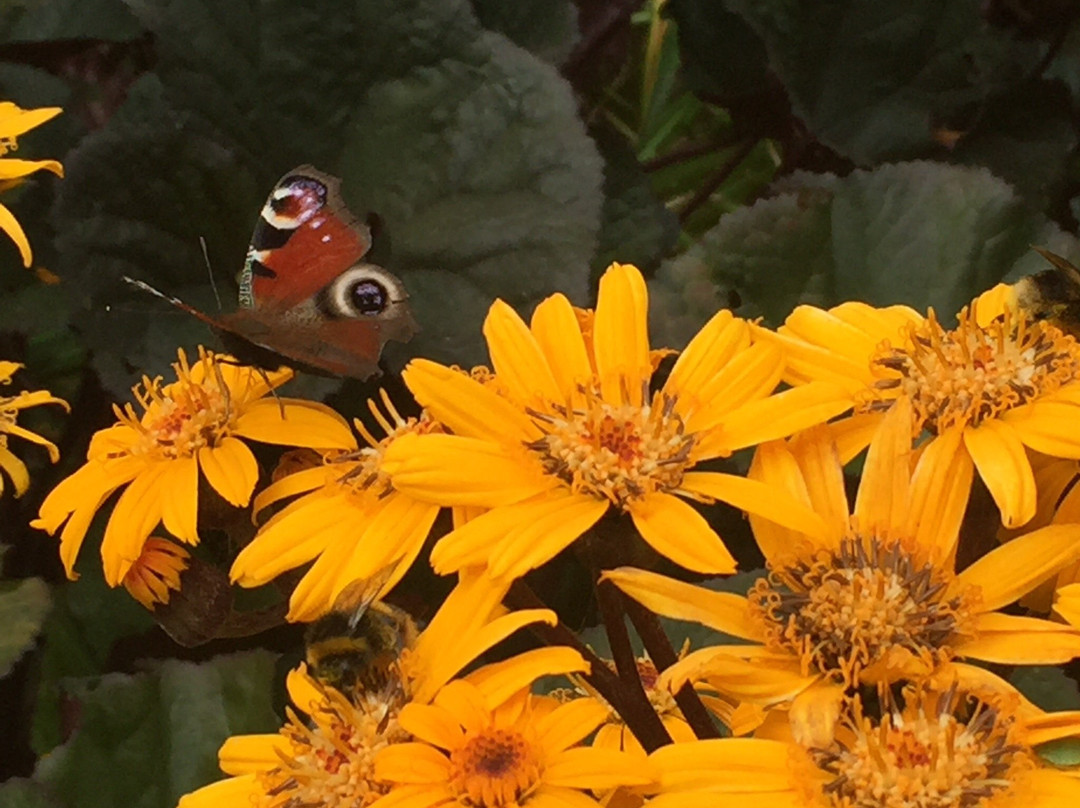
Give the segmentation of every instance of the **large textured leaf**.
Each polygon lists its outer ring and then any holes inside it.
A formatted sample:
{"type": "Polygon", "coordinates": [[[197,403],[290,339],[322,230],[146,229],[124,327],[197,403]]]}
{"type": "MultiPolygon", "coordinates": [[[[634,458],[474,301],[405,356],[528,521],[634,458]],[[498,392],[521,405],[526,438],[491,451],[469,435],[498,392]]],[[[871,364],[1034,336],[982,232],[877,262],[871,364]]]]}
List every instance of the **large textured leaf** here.
{"type": "Polygon", "coordinates": [[[343,175],[346,196],[357,211],[377,210],[386,221],[393,256],[386,262],[405,279],[424,330],[409,350],[467,364],[483,360],[479,321],[495,295],[526,309],[557,288],[583,303],[602,205],[600,160],[580,121],[570,89],[551,66],[479,25],[466,0],[320,2],[300,5],[282,0],[221,4],[203,0],[128,0],[138,19],[154,33],[160,57],[153,73],[138,81],[120,112],[72,153],[53,219],[59,234],[60,272],[74,299],[75,318],[108,385],[119,392],[129,385],[133,370],[161,371],[180,345],[209,340],[207,330],[124,288],[120,275],[135,275],[212,312],[216,308],[197,240],[205,237],[211,265],[228,309],[236,295],[232,283],[264,196],[278,175],[304,161],[343,175]]]}
{"type": "Polygon", "coordinates": [[[971,111],[999,91],[1016,83],[1037,63],[1041,50],[1036,42],[1019,43],[984,20],[976,0],[946,3],[929,0],[902,0],[892,3],[867,3],[860,0],[827,0],[810,4],[771,0],[725,0],[724,5],[747,21],[765,43],[771,65],[787,88],[796,114],[803,118],[820,140],[860,163],[919,153],[934,143],[937,130],[971,122],[971,111]]]}
{"type": "Polygon", "coordinates": [[[133,675],[115,674],[69,682],[68,694],[78,717],[75,732],[67,743],[40,760],[33,779],[53,789],[67,808],[111,808],[122,805],[137,808],[172,808],[182,794],[221,777],[217,767],[217,749],[228,735],[275,731],[280,723],[272,708],[275,656],[265,651],[218,657],[202,665],[168,660],[150,672],[133,675]]]}
{"type": "Polygon", "coordinates": [[[0,581],[0,623],[3,627],[3,632],[0,636],[0,678],[7,675],[14,664],[30,646],[39,632],[50,605],[49,588],[40,578],[29,578],[16,581],[0,581]]]}
{"type": "Polygon", "coordinates": [[[842,179],[831,175],[795,175],[774,187],[775,195],[729,214],[690,251],[663,266],[652,282],[654,331],[662,341],[681,346],[716,309],[728,305],[733,291],[741,301],[740,315],[765,317],[767,323],[777,326],[800,301],[829,307],[845,300],[862,300],[878,306],[902,302],[923,310],[931,305],[947,318],[980,292],[1006,277],[1014,278],[1046,268],[1043,260],[1028,247],[1039,244],[1074,260],[1080,255],[1080,244],[1039,213],[1032,212],[1009,186],[985,170],[917,161],[856,172],[842,179]]]}

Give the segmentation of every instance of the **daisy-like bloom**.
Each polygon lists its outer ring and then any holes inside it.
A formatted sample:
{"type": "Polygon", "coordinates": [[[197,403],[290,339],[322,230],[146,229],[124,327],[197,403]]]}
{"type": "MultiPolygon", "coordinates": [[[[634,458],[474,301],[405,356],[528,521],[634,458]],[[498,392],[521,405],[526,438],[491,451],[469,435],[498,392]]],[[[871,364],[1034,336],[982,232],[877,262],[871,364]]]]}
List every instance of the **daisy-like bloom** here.
{"type": "Polygon", "coordinates": [[[834,738],[819,747],[807,749],[789,741],[760,739],[708,740],[662,747],[649,757],[660,774],[661,794],[650,802],[652,808],[690,808],[713,803],[740,808],[764,805],[792,808],[890,808],[1071,808],[1080,797],[1080,778],[1042,763],[1034,748],[1049,741],[1080,736],[1080,718],[1075,712],[1057,713],[1018,709],[1017,700],[991,695],[976,699],[953,688],[941,691],[907,689],[904,707],[891,704],[883,716],[867,715],[857,698],[839,724],[834,738]]]}
{"type": "MultiPolygon", "coordinates": [[[[16,497],[22,496],[29,487],[30,481],[29,473],[25,465],[8,447],[8,436],[15,436],[45,447],[52,463],[59,461],[59,450],[53,443],[31,431],[19,426],[17,420],[19,412],[30,407],[46,404],[56,404],[70,412],[68,404],[63,400],[53,396],[47,391],[23,391],[13,396],[0,396],[0,467],[13,483],[16,497]]],[[[0,361],[0,385],[10,385],[14,373],[24,366],[20,364],[8,361],[0,361]]],[[[4,488],[4,479],[0,475],[0,494],[4,488]]]]}
{"type": "Polygon", "coordinates": [[[417,740],[383,749],[376,758],[375,777],[393,784],[390,793],[376,804],[380,808],[405,805],[415,808],[458,805],[464,808],[547,808],[600,805],[589,791],[604,791],[624,786],[648,786],[654,779],[650,766],[639,755],[598,747],[584,747],[579,744],[606,719],[607,706],[587,696],[557,705],[553,699],[532,696],[526,686],[509,697],[496,698],[472,681],[458,681],[444,687],[431,705],[409,704],[400,712],[400,724],[417,740]]]}
{"type": "MultiPolygon", "coordinates": [[[[216,808],[221,805],[261,808],[290,808],[301,805],[317,805],[329,808],[364,808],[389,792],[389,784],[375,777],[375,756],[389,746],[409,741],[412,735],[398,721],[403,706],[425,704],[466,664],[521,626],[541,619],[553,624],[554,614],[541,609],[495,616],[504,590],[479,575],[469,575],[452,593],[401,663],[401,688],[371,692],[357,692],[348,697],[308,675],[303,664],[287,678],[289,697],[306,718],[289,709],[285,725],[275,734],[237,736],[228,739],[219,752],[221,768],[232,777],[187,794],[180,802],[181,808],[216,808]]],[[[564,674],[588,669],[580,655],[568,648],[547,648],[474,671],[470,679],[494,698],[504,698],[543,674],[564,674]]]]}
{"type": "Polygon", "coordinates": [[[902,305],[879,309],[853,301],[825,311],[811,306],[798,306],[776,333],[755,326],[755,338],[783,348],[788,361],[785,380],[796,385],[824,378],[847,387],[856,415],[839,428],[842,453],[849,458],[865,447],[882,415],[900,397],[912,401],[912,434],[927,430],[934,440],[951,440],[956,432],[1001,511],[1003,524],[1013,528],[1029,522],[1036,510],[1036,487],[1026,447],[1054,457],[1080,458],[1080,433],[1073,427],[1080,416],[1080,342],[1047,321],[1035,320],[1018,305],[1014,288],[1002,284],[980,296],[959,314],[956,328],[942,327],[932,309],[926,317],[902,305]]]}
{"type": "Polygon", "coordinates": [[[282,477],[255,497],[254,513],[283,498],[304,494],[274,516],[236,558],[231,571],[232,580],[246,587],[263,585],[285,571],[317,559],[292,592],[288,620],[310,622],[330,610],[342,591],[354,580],[369,580],[381,571],[391,569],[381,590],[388,593],[408,570],[420,552],[439,511],[440,507],[396,491],[380,465],[387,447],[404,434],[426,434],[440,431],[439,425],[428,417],[403,419],[384,392],[381,397],[385,416],[374,401],[368,400],[369,408],[386,435],[378,440],[358,420],[354,424],[368,445],[353,452],[328,454],[320,465],[282,477]]]}
{"type": "Polygon", "coordinates": [[[789,441],[760,446],[750,474],[772,488],[801,498],[830,524],[824,540],[797,533],[758,516],[750,516],[755,537],[767,561],[769,576],[759,579],[746,597],[708,590],[649,572],[624,568],[607,574],[621,589],[657,613],[698,622],[750,644],[718,646],[697,650],[661,674],[671,687],[699,680],[740,700],[788,707],[797,737],[821,738],[830,730],[845,691],[862,684],[923,678],[959,656],[1001,664],[1059,664],[1080,656],[1080,631],[1060,623],[998,612],[1080,556],[1080,525],[1054,525],[1037,530],[998,547],[959,573],[954,572],[955,549],[973,473],[971,460],[961,446],[959,432],[927,446],[914,461],[910,433],[910,404],[902,399],[887,416],[871,444],[853,512],[849,514],[838,451],[823,426],[789,441]]]}
{"type": "Polygon", "coordinates": [[[114,405],[118,423],[93,435],[85,464],[57,486],[44,501],[32,525],[53,535],[60,529],[60,556],[70,579],[77,577],[72,567],[93,516],[116,490],[125,486],[109,518],[101,548],[106,580],[112,586],[117,586],[140,556],[147,538],[160,522],[172,536],[191,545],[198,543],[197,512],[200,473],[224,500],[239,508],[248,505],[259,474],[257,461],[243,439],[283,445],[342,450],[356,449],[355,439],[345,419],[323,404],[303,400],[268,397],[269,392],[293,377],[288,368],[269,373],[234,364],[233,359],[200,349],[198,360],[190,365],[182,349],[174,366],[178,381],[167,384],[146,378],[132,390],[142,411],[140,415],[130,403],[121,408],[114,405]]]}
{"type": "MultiPolygon", "coordinates": [[[[736,475],[692,470],[699,463],[824,421],[848,407],[844,390],[825,382],[771,395],[784,368],[780,351],[770,345],[751,346],[748,324],[725,311],[718,313],[683,351],[661,391],[649,394],[652,360],[647,331],[647,290],[641,274],[634,267],[615,264],[601,278],[596,312],[579,314],[563,295],[554,295],[538,305],[528,326],[505,302],[495,301],[483,325],[496,377],[488,383],[431,361],[413,360],[403,376],[418,401],[454,434],[404,436],[386,450],[383,466],[398,490],[442,505],[479,506],[491,509],[444,537],[433,550],[432,563],[440,574],[481,563],[496,577],[517,577],[551,559],[591,527],[611,508],[629,514],[642,537],[663,555],[692,571],[732,573],[736,562],[704,518],[680,497],[706,502],[721,500],[753,513],[774,509],[776,494],[759,483],[736,475]]],[[[795,502],[781,509],[791,526],[813,533],[823,530],[820,519],[795,502]]]]}
{"type": "MultiPolygon", "coordinates": [[[[53,118],[62,111],[58,106],[25,110],[10,101],[2,101],[0,105],[0,191],[20,184],[21,179],[42,169],[63,177],[62,164],[54,160],[25,160],[5,157],[6,153],[17,150],[17,138],[53,118]]],[[[7,233],[17,246],[24,266],[28,268],[32,265],[32,251],[28,240],[20,224],[8,208],[0,203],[0,229],[7,233]]]]}
{"type": "Polygon", "coordinates": [[[187,568],[190,555],[185,549],[173,542],[163,538],[151,536],[146,541],[139,559],[130,567],[122,582],[129,594],[150,611],[154,610],[158,604],[168,604],[171,592],[180,590],[180,576],[187,568]]]}

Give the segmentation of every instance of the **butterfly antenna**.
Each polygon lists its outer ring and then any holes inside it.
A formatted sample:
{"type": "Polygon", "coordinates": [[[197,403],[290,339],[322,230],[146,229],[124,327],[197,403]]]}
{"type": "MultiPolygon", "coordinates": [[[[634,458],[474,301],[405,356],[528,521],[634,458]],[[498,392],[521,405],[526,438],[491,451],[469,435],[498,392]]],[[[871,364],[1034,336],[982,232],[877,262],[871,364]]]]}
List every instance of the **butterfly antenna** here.
{"type": "Polygon", "coordinates": [[[199,241],[204,259],[204,262],[207,269],[210,283],[217,305],[219,312],[223,309],[222,301],[218,290],[210,262],[205,238],[200,235],[199,241]]]}
{"type": "Polygon", "coordinates": [[[270,393],[277,403],[282,420],[285,420],[286,416],[282,399],[278,395],[276,390],[273,386],[271,381],[265,369],[261,367],[257,367],[256,369],[265,383],[267,384],[270,393]]]}

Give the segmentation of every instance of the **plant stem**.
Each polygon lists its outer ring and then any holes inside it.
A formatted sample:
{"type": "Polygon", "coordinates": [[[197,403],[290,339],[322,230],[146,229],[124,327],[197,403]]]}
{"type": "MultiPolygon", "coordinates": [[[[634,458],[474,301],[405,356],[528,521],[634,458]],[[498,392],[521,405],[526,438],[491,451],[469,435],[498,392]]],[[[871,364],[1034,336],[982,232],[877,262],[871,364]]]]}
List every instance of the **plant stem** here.
{"type": "MultiPolygon", "coordinates": [[[[611,670],[605,661],[600,658],[571,631],[559,622],[554,626],[533,623],[528,629],[544,643],[550,645],[564,645],[574,648],[590,663],[591,671],[584,678],[622,718],[648,752],[672,741],[646,698],[635,698],[633,691],[620,676],[611,670]]],[[[547,608],[543,601],[519,578],[511,587],[506,598],[507,605],[515,609],[547,608]]]]}
{"type": "MultiPolygon", "coordinates": [[[[620,592],[626,612],[643,642],[659,673],[676,663],[678,658],[657,616],[639,603],[620,592]]],[[[675,695],[676,702],[698,739],[717,738],[722,737],[711,716],[691,684],[687,681],[675,695]]]]}
{"type": "Polygon", "coordinates": [[[728,163],[706,180],[685,206],[678,214],[679,222],[684,224],[694,212],[706,202],[734,172],[749,155],[756,145],[757,141],[750,139],[741,144],[728,163]]]}

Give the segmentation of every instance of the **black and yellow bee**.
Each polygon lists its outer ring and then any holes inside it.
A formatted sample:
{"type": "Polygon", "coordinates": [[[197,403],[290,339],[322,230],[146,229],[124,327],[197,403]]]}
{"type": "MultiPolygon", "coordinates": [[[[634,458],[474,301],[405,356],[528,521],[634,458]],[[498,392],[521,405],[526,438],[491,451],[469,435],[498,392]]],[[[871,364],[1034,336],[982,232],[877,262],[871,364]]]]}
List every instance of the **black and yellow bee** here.
{"type": "Polygon", "coordinates": [[[306,635],[306,660],[310,671],[315,678],[353,699],[361,695],[384,693],[388,695],[401,687],[396,665],[403,650],[414,644],[418,633],[417,624],[406,611],[376,599],[385,578],[377,576],[372,580],[354,582],[344,589],[330,612],[309,626],[306,635]]]}
{"type": "Polygon", "coordinates": [[[1048,321],[1066,333],[1080,339],[1080,270],[1064,258],[1040,247],[1032,247],[1054,267],[1022,279],[1013,285],[1018,306],[1036,319],[1048,321]]]}

